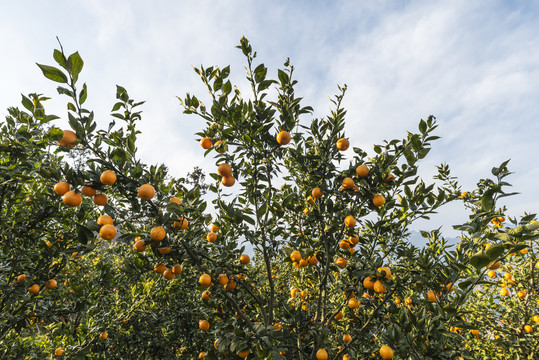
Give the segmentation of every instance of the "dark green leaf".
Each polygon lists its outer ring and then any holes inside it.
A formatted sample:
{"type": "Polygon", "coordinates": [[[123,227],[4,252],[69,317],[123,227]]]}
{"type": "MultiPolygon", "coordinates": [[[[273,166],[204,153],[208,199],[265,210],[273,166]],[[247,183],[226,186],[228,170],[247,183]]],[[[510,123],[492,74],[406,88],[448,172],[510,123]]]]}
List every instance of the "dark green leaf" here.
{"type": "Polygon", "coordinates": [[[42,71],[44,76],[49,79],[55,81],[55,82],[66,83],[68,82],[68,79],[66,75],[59,69],[50,66],[38,64],[36,63],[40,68],[42,71]]]}

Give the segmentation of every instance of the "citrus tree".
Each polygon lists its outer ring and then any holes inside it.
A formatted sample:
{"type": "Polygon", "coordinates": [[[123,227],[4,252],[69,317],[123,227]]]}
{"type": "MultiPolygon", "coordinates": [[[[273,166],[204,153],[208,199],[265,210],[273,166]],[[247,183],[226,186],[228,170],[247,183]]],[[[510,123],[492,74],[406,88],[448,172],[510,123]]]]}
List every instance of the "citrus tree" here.
{"type": "Polygon", "coordinates": [[[0,350],[3,358],[43,358],[320,359],[438,359],[503,357],[503,353],[533,359],[537,338],[527,326],[532,326],[536,298],[533,244],[537,237],[533,214],[510,220],[512,226],[502,226],[507,216],[495,203],[504,193],[507,162],[492,171],[497,180],[481,179],[476,190],[464,193],[443,163],[432,182],[420,178],[417,164],[429,153],[437,125],[433,116],[419,122],[418,130],[400,139],[384,141],[369,153],[346,136],[343,100],[347,86],[340,87],[328,117],[311,119],[312,110],[295,93],[294,69],[288,60],[272,79],[245,37],[238,46],[245,56],[250,95],[244,95],[229,81],[230,66],[194,69],[208,89],[208,100],[189,94],[179,99],[185,113],[200,116],[204,125],[196,135],[205,155],[215,157],[215,170],[208,185],[199,169],[185,179],[168,176],[166,165],[145,165],[137,156],[136,142],[142,102],[136,102],[118,85],[108,128],[98,129],[93,112],[83,107],[89,90],[77,80],[84,64],[77,52],[66,57],[62,49],[53,51],[57,66],[38,65],[46,77],[60,84],[58,93],[66,96],[70,131],[54,128],[55,116],[45,114],[43,95],[22,96],[23,111],[13,107],[2,126],[0,203],[3,219],[1,251],[0,350]],[[418,219],[425,219],[449,202],[463,200],[471,214],[467,223],[457,226],[463,232],[458,246],[449,246],[438,228],[421,231],[428,244],[421,249],[409,243],[410,226],[418,219]],[[509,273],[504,284],[490,280],[495,269],[505,269],[509,273]],[[503,295],[492,290],[502,284],[510,296],[503,295]]]}

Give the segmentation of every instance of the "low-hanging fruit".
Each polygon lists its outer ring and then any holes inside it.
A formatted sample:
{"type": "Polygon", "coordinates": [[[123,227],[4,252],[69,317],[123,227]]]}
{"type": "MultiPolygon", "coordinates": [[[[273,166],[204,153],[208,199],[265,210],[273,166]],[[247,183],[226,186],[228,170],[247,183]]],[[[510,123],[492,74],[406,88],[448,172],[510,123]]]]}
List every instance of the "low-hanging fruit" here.
{"type": "Polygon", "coordinates": [[[66,182],[59,182],[55,184],[53,189],[58,195],[62,196],[70,190],[70,185],[66,182]]]}
{"type": "Polygon", "coordinates": [[[107,224],[102,226],[99,232],[101,238],[102,238],[105,240],[111,240],[117,235],[117,231],[115,227],[111,224],[107,224]]]}
{"type": "Polygon", "coordinates": [[[218,174],[223,177],[232,176],[232,169],[229,164],[225,163],[223,163],[218,166],[217,171],[218,174]]]}
{"type": "Polygon", "coordinates": [[[100,179],[101,183],[105,185],[112,185],[116,182],[117,178],[116,174],[111,170],[106,170],[101,174],[100,179]]]}
{"type": "Polygon", "coordinates": [[[365,165],[359,165],[356,169],[356,175],[361,178],[365,178],[369,175],[370,169],[365,165]]]}
{"type": "Polygon", "coordinates": [[[155,190],[153,186],[149,184],[144,184],[140,186],[138,190],[138,196],[143,200],[151,200],[155,195],[155,190]]]}
{"type": "Polygon", "coordinates": [[[153,228],[152,228],[150,232],[150,236],[152,240],[156,241],[160,241],[164,239],[166,235],[166,233],[165,229],[161,226],[157,226],[153,228]]]}
{"type": "Polygon", "coordinates": [[[276,139],[279,144],[283,146],[288,144],[291,140],[291,138],[290,134],[286,131],[282,131],[277,134],[276,139]]]}
{"type": "Polygon", "coordinates": [[[105,214],[98,217],[97,222],[98,225],[105,225],[110,224],[108,225],[113,225],[113,220],[110,216],[105,214]]]}
{"type": "Polygon", "coordinates": [[[107,202],[108,200],[106,195],[102,193],[101,193],[94,195],[93,200],[94,204],[98,206],[103,206],[108,203],[107,202]]]}
{"type": "Polygon", "coordinates": [[[69,191],[68,191],[63,195],[62,200],[66,205],[71,207],[75,207],[79,206],[82,202],[82,197],[80,193],[76,193],[75,191],[71,190],[69,191]]]}

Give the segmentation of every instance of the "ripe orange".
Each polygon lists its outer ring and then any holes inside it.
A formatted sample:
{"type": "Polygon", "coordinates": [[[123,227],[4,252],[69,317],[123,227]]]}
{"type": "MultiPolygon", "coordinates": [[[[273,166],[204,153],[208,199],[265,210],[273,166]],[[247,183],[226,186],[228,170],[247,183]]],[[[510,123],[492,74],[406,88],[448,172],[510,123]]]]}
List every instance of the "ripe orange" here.
{"type": "Polygon", "coordinates": [[[202,299],[207,300],[209,300],[211,295],[211,294],[208,290],[204,290],[206,291],[203,291],[202,296],[201,294],[202,299]]]}
{"type": "Polygon", "coordinates": [[[327,360],[328,358],[328,354],[326,350],[324,349],[319,349],[316,354],[316,356],[317,360],[327,360]]]}
{"type": "Polygon", "coordinates": [[[370,169],[365,165],[359,165],[356,169],[356,175],[361,178],[365,178],[369,175],[370,169]]]}
{"type": "Polygon", "coordinates": [[[353,179],[349,177],[345,177],[342,181],[342,187],[346,189],[351,189],[355,187],[354,181],[353,179]]]}
{"type": "Polygon", "coordinates": [[[28,291],[33,294],[37,294],[39,292],[40,288],[38,284],[34,284],[32,285],[28,288],[28,291]]]}
{"type": "Polygon", "coordinates": [[[380,352],[380,356],[385,360],[389,360],[393,358],[394,354],[392,349],[389,346],[385,345],[381,347],[379,351],[380,352]]]}
{"type": "Polygon", "coordinates": [[[173,224],[174,227],[179,229],[182,230],[186,229],[188,227],[188,223],[187,219],[183,218],[178,218],[178,221],[175,221],[173,224]]]}
{"type": "Polygon", "coordinates": [[[207,235],[206,239],[210,242],[214,243],[217,239],[217,234],[213,232],[209,232],[207,235]]]}
{"type": "Polygon", "coordinates": [[[302,257],[300,252],[296,250],[291,253],[290,257],[293,262],[297,262],[301,261],[302,257]]]}
{"type": "Polygon", "coordinates": [[[427,297],[429,302],[433,302],[437,301],[438,297],[438,294],[431,290],[429,290],[427,294],[427,297]]]}
{"type": "Polygon", "coordinates": [[[101,333],[99,337],[100,337],[101,340],[106,340],[108,337],[108,333],[105,331],[101,333]]]}
{"type": "Polygon", "coordinates": [[[504,288],[500,289],[500,295],[503,296],[508,296],[509,294],[509,290],[507,288],[503,287],[504,288]]]}
{"type": "Polygon", "coordinates": [[[150,234],[151,239],[156,241],[160,241],[164,239],[166,235],[166,233],[165,229],[161,226],[157,226],[157,227],[152,228],[150,234]]]}
{"type": "Polygon", "coordinates": [[[277,324],[276,322],[273,326],[276,330],[280,330],[282,329],[282,325],[281,324],[277,322],[277,324]]]}
{"type": "Polygon", "coordinates": [[[233,291],[236,287],[237,286],[236,281],[231,279],[224,287],[226,291],[233,291]]]}
{"type": "Polygon", "coordinates": [[[345,354],[342,359],[343,360],[351,360],[351,358],[349,354],[345,354]]]}
{"type": "Polygon", "coordinates": [[[347,265],[348,261],[344,258],[340,257],[335,260],[336,265],[341,269],[344,269],[347,265]]]}
{"type": "Polygon", "coordinates": [[[58,195],[62,196],[67,192],[70,190],[70,185],[66,182],[59,182],[55,184],[53,189],[58,195]]]}
{"type": "Polygon", "coordinates": [[[146,200],[151,200],[155,195],[155,190],[153,186],[149,184],[144,184],[140,186],[138,190],[138,195],[141,199],[146,200]]]}
{"type": "Polygon", "coordinates": [[[340,311],[335,315],[334,319],[336,320],[340,320],[343,319],[344,315],[343,315],[342,311],[340,311]]]}
{"type": "Polygon", "coordinates": [[[112,185],[116,182],[117,178],[115,173],[111,170],[106,170],[101,174],[100,179],[101,183],[105,185],[112,185]]]}
{"type": "Polygon", "coordinates": [[[200,140],[200,144],[203,149],[210,149],[212,145],[212,142],[210,138],[206,137],[205,137],[200,140]]]}
{"type": "Polygon", "coordinates": [[[107,224],[102,226],[99,232],[100,236],[105,240],[110,240],[114,238],[117,234],[117,230],[116,229],[113,225],[109,224],[107,224]]]}
{"type": "Polygon", "coordinates": [[[202,286],[207,288],[211,286],[211,278],[208,274],[204,274],[200,276],[199,280],[199,284],[202,286]]]}
{"type": "Polygon", "coordinates": [[[57,356],[62,356],[64,352],[64,350],[60,347],[58,348],[56,348],[54,353],[56,357],[57,356]]]}
{"type": "Polygon", "coordinates": [[[352,339],[351,335],[347,334],[344,334],[343,336],[343,340],[345,343],[349,343],[352,339]]]}
{"type": "Polygon", "coordinates": [[[356,226],[356,222],[355,218],[351,215],[349,215],[345,218],[344,222],[345,226],[351,228],[355,227],[356,226]]]}
{"type": "Polygon", "coordinates": [[[373,196],[372,201],[375,206],[380,207],[384,205],[385,203],[385,199],[383,195],[380,195],[378,194],[373,196]]]}
{"type": "Polygon", "coordinates": [[[172,272],[176,275],[178,275],[182,273],[182,271],[183,271],[181,266],[177,264],[172,266],[172,272]]]}
{"type": "Polygon", "coordinates": [[[497,263],[492,264],[489,268],[490,270],[494,270],[498,269],[501,265],[501,262],[499,261],[495,262],[497,263]]]}
{"type": "Polygon", "coordinates": [[[62,200],[66,205],[73,207],[79,206],[82,202],[82,197],[80,193],[76,193],[76,192],[72,190],[66,192],[63,197],[62,200]]]}
{"type": "Polygon", "coordinates": [[[113,219],[108,215],[100,215],[97,220],[97,224],[101,225],[105,225],[110,224],[108,225],[113,225],[113,219]]]}
{"type": "Polygon", "coordinates": [[[206,352],[200,352],[198,356],[199,359],[204,359],[206,354],[204,353],[206,352]]]}
{"type": "Polygon", "coordinates": [[[134,245],[135,250],[139,252],[141,252],[145,251],[146,247],[146,245],[144,241],[142,240],[138,240],[140,241],[136,241],[136,243],[134,245]]]}
{"type": "Polygon", "coordinates": [[[169,254],[171,250],[171,247],[165,247],[161,248],[158,248],[159,253],[165,255],[165,254],[169,254]]]}
{"type": "Polygon", "coordinates": [[[20,274],[22,275],[18,275],[15,279],[16,282],[20,282],[25,281],[26,277],[26,274],[20,274]]]}
{"type": "Polygon", "coordinates": [[[81,190],[81,193],[86,196],[91,197],[95,196],[97,192],[97,190],[88,185],[84,185],[81,190]]]}
{"type": "Polygon", "coordinates": [[[212,224],[210,228],[210,231],[215,233],[219,232],[220,229],[218,225],[214,224],[212,224]]]}
{"type": "Polygon", "coordinates": [[[226,285],[229,281],[228,277],[225,273],[218,275],[217,279],[217,283],[219,283],[221,285],[226,285]]]}
{"type": "Polygon", "coordinates": [[[374,284],[373,288],[376,293],[382,293],[386,292],[386,288],[384,284],[381,281],[377,280],[374,284]]]}
{"type": "Polygon", "coordinates": [[[349,299],[348,305],[351,309],[355,309],[359,307],[359,302],[354,298],[350,298],[352,299],[349,299]]]}
{"type": "Polygon", "coordinates": [[[48,289],[52,289],[56,287],[57,285],[57,281],[53,279],[49,279],[45,285],[45,288],[48,289]]]}
{"type": "Polygon", "coordinates": [[[350,246],[351,244],[346,240],[341,240],[339,244],[339,247],[344,250],[349,250],[351,246],[350,246]]]}
{"type": "Polygon", "coordinates": [[[385,278],[389,279],[391,276],[392,275],[390,269],[386,267],[380,267],[376,270],[382,275],[384,275],[382,272],[382,271],[385,272],[385,277],[385,278]]]}
{"type": "Polygon", "coordinates": [[[250,261],[250,257],[246,254],[242,254],[240,257],[240,263],[244,265],[248,264],[250,261]]]}
{"type": "Polygon", "coordinates": [[[242,351],[237,354],[240,358],[245,358],[249,355],[250,351],[248,350],[244,350],[246,351],[242,351]]]}
{"type": "Polygon", "coordinates": [[[181,199],[180,199],[177,197],[171,197],[169,200],[169,202],[171,202],[175,203],[179,205],[181,204],[181,199]]]}
{"type": "Polygon", "coordinates": [[[172,280],[175,276],[175,274],[171,271],[173,270],[168,269],[163,272],[163,277],[168,280],[172,280]]]}
{"type": "Polygon", "coordinates": [[[353,236],[350,236],[348,240],[352,245],[353,246],[357,245],[359,242],[359,238],[355,235],[351,235],[353,236]]]}
{"type": "Polygon", "coordinates": [[[159,263],[154,266],[154,271],[161,274],[165,272],[167,270],[165,264],[159,263]]]}
{"type": "Polygon", "coordinates": [[[58,141],[58,145],[63,146],[68,146],[72,148],[76,145],[71,144],[77,140],[77,136],[76,135],[73,131],[69,130],[65,130],[64,129],[62,138],[58,141]]]}
{"type": "Polygon", "coordinates": [[[289,133],[286,131],[282,131],[277,134],[276,139],[279,144],[285,146],[283,145],[287,145],[291,140],[291,137],[289,133]]]}
{"type": "Polygon", "coordinates": [[[337,142],[336,145],[337,149],[341,151],[346,151],[349,147],[349,143],[348,139],[344,138],[340,138],[337,142]]]}
{"type": "Polygon", "coordinates": [[[318,264],[318,260],[316,256],[317,255],[313,255],[306,260],[308,261],[310,265],[314,266],[318,264]]]}
{"type": "Polygon", "coordinates": [[[323,194],[320,188],[319,187],[315,187],[312,191],[312,197],[316,199],[320,199],[323,195],[323,194]]]}
{"type": "Polygon", "coordinates": [[[232,169],[229,164],[225,163],[223,163],[219,165],[217,169],[217,172],[220,176],[225,177],[232,176],[232,169]]]}
{"type": "Polygon", "coordinates": [[[296,297],[299,290],[296,288],[292,288],[290,292],[290,296],[291,298],[295,298],[296,297]]]}
{"type": "Polygon", "coordinates": [[[94,204],[98,205],[99,206],[104,206],[107,202],[108,200],[106,195],[101,193],[100,194],[96,194],[93,199],[94,204]]]}
{"type": "Polygon", "coordinates": [[[235,183],[235,178],[232,176],[226,176],[222,178],[221,182],[224,186],[228,187],[232,187],[235,183]]]}
{"type": "Polygon", "coordinates": [[[529,325],[525,325],[524,327],[524,331],[527,333],[529,333],[533,331],[533,328],[529,325]]]}
{"type": "Polygon", "coordinates": [[[534,315],[532,318],[533,321],[539,323],[539,315],[534,315]]]}
{"type": "Polygon", "coordinates": [[[227,151],[227,146],[224,142],[220,141],[217,141],[214,145],[214,147],[218,153],[223,153],[227,151]]]}

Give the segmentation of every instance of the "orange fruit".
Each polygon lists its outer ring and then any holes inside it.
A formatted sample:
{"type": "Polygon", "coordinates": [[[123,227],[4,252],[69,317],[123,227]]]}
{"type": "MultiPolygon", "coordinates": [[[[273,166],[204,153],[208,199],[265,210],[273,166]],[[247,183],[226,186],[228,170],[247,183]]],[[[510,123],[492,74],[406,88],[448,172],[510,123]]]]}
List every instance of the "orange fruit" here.
{"type": "Polygon", "coordinates": [[[28,291],[33,294],[37,294],[39,292],[40,288],[38,284],[34,284],[32,285],[28,288],[28,291]]]}
{"type": "Polygon", "coordinates": [[[293,262],[297,262],[301,261],[302,257],[300,252],[296,250],[291,253],[290,257],[293,262]]]}
{"type": "Polygon", "coordinates": [[[219,339],[216,339],[214,342],[214,347],[217,351],[218,350],[217,341],[218,343],[219,339]]]}
{"type": "Polygon", "coordinates": [[[215,224],[212,224],[210,228],[210,231],[216,233],[220,230],[219,226],[215,224]]]}
{"type": "Polygon", "coordinates": [[[242,254],[240,257],[240,263],[244,265],[248,264],[250,261],[250,257],[246,254],[242,254]]]}
{"type": "Polygon", "coordinates": [[[532,318],[533,321],[539,323],[539,315],[534,315],[532,318]]]}
{"type": "Polygon", "coordinates": [[[179,229],[182,230],[186,229],[188,227],[188,223],[187,219],[183,218],[178,218],[178,221],[175,221],[173,224],[174,227],[179,229]]]}
{"type": "Polygon", "coordinates": [[[99,232],[99,235],[105,240],[110,240],[114,238],[117,234],[117,230],[116,229],[113,225],[109,224],[107,224],[102,226],[99,232]]]}
{"type": "Polygon", "coordinates": [[[218,153],[223,153],[227,151],[227,146],[224,142],[220,141],[217,141],[214,145],[214,147],[218,153]]]}
{"type": "Polygon", "coordinates": [[[159,263],[154,266],[154,271],[161,274],[165,272],[167,270],[165,264],[161,263],[159,263]]]}
{"type": "Polygon", "coordinates": [[[107,202],[108,200],[106,195],[101,193],[100,194],[96,194],[93,199],[94,204],[100,206],[104,206],[107,202]]]}
{"type": "Polygon", "coordinates": [[[97,190],[88,185],[84,185],[81,190],[81,193],[86,196],[91,197],[95,196],[97,192],[97,190]]]}
{"type": "Polygon", "coordinates": [[[203,291],[202,296],[201,294],[202,299],[207,300],[209,300],[211,295],[211,294],[208,290],[204,290],[206,291],[203,291]]]}
{"type": "Polygon", "coordinates": [[[165,254],[169,254],[171,250],[171,247],[163,247],[165,248],[160,248],[158,249],[159,253],[165,255],[165,254]]]}
{"type": "Polygon", "coordinates": [[[326,350],[324,349],[319,349],[316,354],[316,356],[317,360],[327,360],[328,358],[328,354],[326,350]]]}
{"type": "Polygon", "coordinates": [[[182,271],[183,271],[181,266],[177,264],[172,266],[172,272],[176,275],[178,275],[182,273],[182,271]]]}
{"type": "Polygon", "coordinates": [[[156,241],[160,241],[164,239],[166,235],[166,233],[165,229],[161,226],[157,226],[157,227],[152,228],[150,232],[150,237],[151,239],[156,241]]]}
{"type": "Polygon", "coordinates": [[[318,258],[317,260],[316,255],[314,255],[310,257],[306,260],[308,261],[310,265],[314,266],[318,264],[318,258]]]}
{"type": "Polygon", "coordinates": [[[504,288],[500,289],[500,295],[503,296],[508,296],[509,294],[509,290],[507,288],[503,287],[504,288]]]}
{"type": "Polygon", "coordinates": [[[177,197],[171,197],[169,200],[169,202],[171,202],[175,203],[179,205],[181,204],[181,199],[180,199],[177,197]]]}
{"type": "Polygon", "coordinates": [[[524,327],[524,331],[527,333],[529,333],[533,331],[533,328],[529,325],[525,325],[524,327]]]}
{"type": "Polygon", "coordinates": [[[348,305],[351,309],[355,309],[359,307],[359,302],[354,298],[350,298],[352,299],[349,299],[348,305]]]}
{"type": "Polygon", "coordinates": [[[394,355],[393,351],[389,346],[385,345],[381,347],[379,351],[380,355],[384,360],[388,360],[392,359],[394,355]]]}
{"type": "Polygon", "coordinates": [[[235,289],[237,284],[236,285],[236,281],[231,279],[224,287],[226,291],[231,291],[235,289]]]}
{"type": "Polygon", "coordinates": [[[290,293],[290,297],[294,298],[296,297],[299,290],[296,288],[292,288],[290,293]]]}
{"type": "Polygon", "coordinates": [[[200,276],[199,280],[199,284],[204,287],[209,288],[207,287],[211,286],[211,278],[208,274],[204,274],[200,276]]]}
{"type": "Polygon", "coordinates": [[[343,319],[344,315],[343,315],[342,311],[340,311],[335,315],[334,319],[336,320],[340,320],[343,319]]]}
{"type": "Polygon", "coordinates": [[[385,199],[383,195],[380,195],[378,194],[373,196],[372,201],[375,206],[380,207],[384,205],[385,203],[385,199]]]}
{"type": "Polygon", "coordinates": [[[225,163],[218,165],[217,172],[218,174],[223,177],[227,177],[232,176],[232,169],[229,164],[225,163]]]}
{"type": "Polygon", "coordinates": [[[15,279],[16,282],[20,282],[25,281],[26,277],[26,274],[20,274],[22,275],[18,275],[15,279]]]}
{"type": "Polygon", "coordinates": [[[209,232],[207,235],[206,239],[210,242],[214,243],[217,239],[217,234],[213,232],[209,232]]]}
{"type": "Polygon", "coordinates": [[[105,331],[101,333],[99,337],[100,337],[101,340],[106,340],[108,337],[108,333],[105,331]]]}
{"type": "Polygon", "coordinates": [[[355,187],[354,181],[353,179],[349,177],[345,177],[342,181],[342,187],[346,189],[351,189],[355,187]]]}
{"type": "Polygon", "coordinates": [[[341,269],[344,269],[347,265],[348,261],[344,258],[340,257],[335,260],[336,265],[341,269]]]}
{"type": "Polygon", "coordinates": [[[351,228],[355,227],[356,226],[356,222],[355,218],[351,215],[349,215],[345,218],[344,222],[345,226],[351,228]]]}
{"type": "Polygon", "coordinates": [[[347,334],[344,334],[343,336],[343,340],[345,343],[349,343],[352,339],[351,335],[347,334]]]}
{"type": "Polygon", "coordinates": [[[320,188],[319,187],[315,187],[312,191],[312,197],[316,199],[320,199],[323,195],[323,194],[320,188]]]}
{"type": "Polygon", "coordinates": [[[203,149],[210,149],[212,145],[212,142],[210,138],[206,137],[205,137],[200,140],[200,144],[203,149]]]}
{"type": "Polygon", "coordinates": [[[355,235],[351,235],[353,236],[350,236],[348,240],[352,245],[353,246],[357,245],[359,242],[359,238],[355,235]]]}
{"type": "Polygon", "coordinates": [[[111,170],[106,170],[101,174],[100,179],[101,183],[105,185],[112,185],[116,182],[117,178],[115,173],[111,170]]]}
{"type": "Polygon", "coordinates": [[[72,148],[76,145],[71,144],[77,140],[77,136],[76,135],[73,131],[69,130],[65,130],[64,129],[62,138],[58,141],[58,145],[63,146],[68,146],[72,148]]]}
{"type": "Polygon", "coordinates": [[[344,354],[342,360],[351,360],[351,358],[349,354],[345,354],[345,356],[344,354]]]}
{"type": "Polygon", "coordinates": [[[70,185],[66,182],[59,182],[55,184],[53,189],[58,195],[62,196],[70,190],[70,185]]]}
{"type": "Polygon", "coordinates": [[[438,297],[438,294],[431,290],[429,290],[427,294],[428,301],[433,302],[437,301],[438,297]]]}
{"type": "Polygon", "coordinates": [[[287,145],[291,140],[291,137],[289,133],[286,131],[282,131],[277,134],[276,139],[279,144],[285,146],[283,145],[287,145]]]}
{"type": "Polygon", "coordinates": [[[144,184],[140,186],[138,190],[138,195],[141,199],[146,200],[151,200],[155,195],[155,190],[153,186],[149,184],[144,184]]]}
{"type": "Polygon", "coordinates": [[[221,285],[226,285],[229,281],[228,277],[225,273],[218,275],[217,279],[217,283],[219,283],[221,285]]]}
{"type": "Polygon", "coordinates": [[[401,299],[400,298],[396,298],[394,301],[396,305],[400,305],[401,303],[401,299]]]}
{"type": "Polygon", "coordinates": [[[80,193],[76,193],[76,192],[72,190],[66,192],[63,197],[62,200],[66,205],[73,207],[79,206],[82,202],[82,197],[80,193]]]}
{"type": "Polygon", "coordinates": [[[494,270],[498,269],[501,265],[501,262],[499,261],[495,262],[497,263],[492,264],[489,268],[490,270],[494,270]]]}
{"type": "Polygon", "coordinates": [[[385,278],[389,279],[391,276],[392,275],[390,269],[386,267],[380,267],[376,270],[383,275],[382,272],[383,270],[385,273],[385,278]]]}
{"type": "Polygon", "coordinates": [[[386,288],[384,284],[381,281],[377,280],[374,284],[373,288],[376,293],[382,293],[386,292],[386,288]]]}
{"type": "Polygon", "coordinates": [[[240,352],[237,354],[240,358],[245,358],[249,355],[250,351],[249,350],[245,350],[240,352]]]}
{"type": "Polygon", "coordinates": [[[113,225],[113,219],[108,215],[100,215],[97,220],[97,224],[101,225],[105,225],[110,224],[108,225],[113,225]]]}
{"type": "Polygon", "coordinates": [[[60,347],[58,348],[56,348],[54,353],[56,357],[57,356],[62,356],[64,352],[64,350],[60,347]]]}
{"type": "Polygon", "coordinates": [[[350,243],[346,240],[341,240],[339,244],[339,247],[344,250],[349,250],[351,246],[350,247],[350,243]]]}
{"type": "Polygon", "coordinates": [[[140,241],[136,241],[136,243],[134,245],[135,250],[139,252],[141,252],[145,251],[146,247],[146,245],[144,241],[142,240],[138,240],[140,241]]]}
{"type": "Polygon", "coordinates": [[[309,264],[307,260],[302,258],[299,262],[299,266],[302,267],[307,267],[309,264]]]}
{"type": "Polygon", "coordinates": [[[163,272],[163,277],[168,280],[172,280],[173,279],[175,275],[172,271],[173,270],[168,269],[163,272]]]}
{"type": "Polygon", "coordinates": [[[48,289],[52,289],[56,287],[57,285],[57,281],[53,279],[49,279],[45,285],[45,288],[48,289]]]}
{"type": "Polygon", "coordinates": [[[199,359],[204,359],[206,354],[204,353],[206,352],[200,352],[198,356],[199,359]]]}
{"type": "Polygon", "coordinates": [[[277,322],[277,324],[276,322],[273,326],[276,330],[280,330],[282,329],[282,325],[281,324],[277,322]]]}
{"type": "Polygon", "coordinates": [[[340,138],[337,142],[336,145],[337,149],[341,151],[346,151],[349,147],[349,143],[348,139],[344,138],[340,138]]]}
{"type": "Polygon", "coordinates": [[[365,178],[369,175],[370,169],[365,165],[359,165],[356,169],[356,175],[361,178],[365,178]]]}
{"type": "Polygon", "coordinates": [[[232,187],[235,183],[235,178],[232,176],[226,176],[222,178],[221,182],[224,186],[228,187],[232,187]]]}

